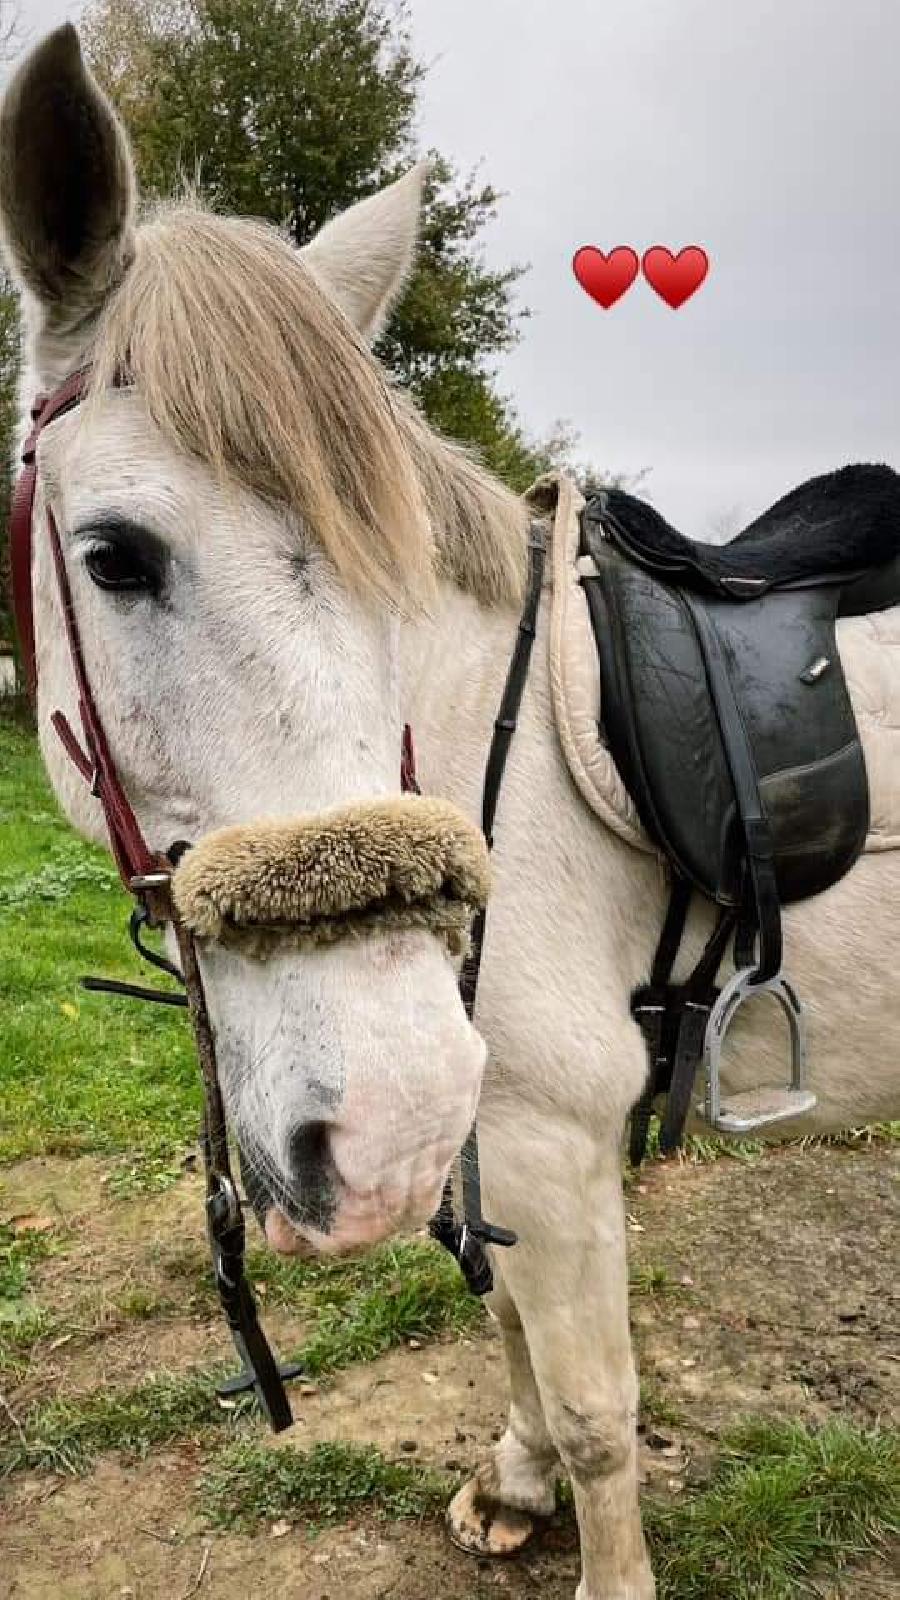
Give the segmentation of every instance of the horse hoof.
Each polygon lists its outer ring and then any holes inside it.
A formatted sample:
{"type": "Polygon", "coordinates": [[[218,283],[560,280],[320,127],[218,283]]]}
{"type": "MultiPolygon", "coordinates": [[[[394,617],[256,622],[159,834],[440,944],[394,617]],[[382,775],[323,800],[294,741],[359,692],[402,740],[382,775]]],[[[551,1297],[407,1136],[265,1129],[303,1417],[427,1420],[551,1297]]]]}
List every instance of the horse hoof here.
{"type": "Polygon", "coordinates": [[[452,1500],[447,1512],[447,1524],[451,1541],[460,1549],[471,1554],[492,1557],[506,1557],[514,1555],[527,1543],[534,1531],[534,1522],[527,1513],[509,1507],[501,1506],[480,1494],[477,1482],[474,1478],[468,1481],[452,1500]]]}

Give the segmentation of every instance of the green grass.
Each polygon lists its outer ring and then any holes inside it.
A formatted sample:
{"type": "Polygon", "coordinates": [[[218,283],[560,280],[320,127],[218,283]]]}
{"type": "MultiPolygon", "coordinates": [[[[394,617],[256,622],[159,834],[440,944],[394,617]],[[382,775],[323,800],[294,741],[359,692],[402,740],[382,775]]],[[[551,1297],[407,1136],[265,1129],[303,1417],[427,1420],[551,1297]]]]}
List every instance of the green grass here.
{"type": "Polygon", "coordinates": [[[428,1241],[413,1240],[388,1243],[360,1259],[310,1262],[284,1260],[253,1250],[248,1257],[248,1275],[253,1282],[265,1284],[264,1304],[281,1303],[315,1318],[315,1333],[295,1354],[311,1375],[319,1376],[359,1361],[369,1361],[413,1338],[428,1340],[447,1332],[461,1333],[476,1326],[484,1315],[481,1303],[470,1295],[456,1264],[446,1252],[428,1241]]]}
{"type": "MultiPolygon", "coordinates": [[[[900,1532],[900,1441],[896,1435],[835,1422],[816,1432],[796,1423],[748,1422],[727,1435],[711,1479],[688,1498],[644,1507],[661,1600],[796,1600],[817,1594],[820,1578],[863,1560],[900,1532]]],[[[422,1517],[443,1508],[455,1484],[450,1478],[411,1464],[390,1462],[374,1448],[325,1443],[307,1451],[266,1447],[250,1436],[214,1449],[197,1489],[202,1515],[212,1525],[251,1531],[262,1522],[280,1519],[325,1522],[364,1508],[392,1517],[422,1517]]],[[[0,1441],[0,1476],[20,1469],[86,1472],[101,1453],[116,1450],[143,1457],[152,1447],[190,1436],[208,1440],[247,1414],[246,1404],[237,1415],[223,1413],[215,1402],[213,1373],[155,1377],[128,1392],[97,1394],[38,1407],[0,1441]]],[[[563,1493],[560,1504],[571,1508],[571,1495],[563,1493]]]]}
{"type": "Polygon", "coordinates": [[[722,1456],[710,1483],[693,1497],[665,1506],[648,1506],[645,1515],[660,1600],[797,1600],[822,1593],[815,1581],[863,1559],[900,1533],[900,1436],[835,1422],[814,1433],[800,1424],[759,1421],[744,1424],[724,1438],[722,1456]]]}
{"type": "MultiPolygon", "coordinates": [[[[683,1148],[678,1152],[678,1159],[692,1165],[706,1165],[727,1157],[748,1162],[765,1152],[766,1146],[762,1141],[721,1137],[710,1132],[709,1134],[691,1134],[685,1137],[683,1148]]],[[[652,1115],[648,1134],[646,1159],[652,1161],[673,1159],[662,1154],[659,1144],[661,1123],[657,1115],[652,1115]]],[[[632,1176],[642,1170],[629,1168],[628,1173],[632,1176]]]]}
{"type": "MultiPolygon", "coordinates": [[[[263,1286],[262,1305],[286,1305],[315,1322],[312,1336],[291,1355],[300,1360],[310,1376],[321,1377],[359,1361],[368,1361],[414,1338],[424,1340],[472,1328],[484,1316],[481,1303],[469,1296],[455,1263],[434,1244],[416,1240],[388,1244],[357,1260],[312,1263],[284,1260],[253,1250],[247,1261],[249,1280],[263,1286]]],[[[0,1475],[25,1468],[82,1472],[104,1451],[125,1450],[142,1455],[151,1447],[222,1423],[223,1415],[214,1398],[215,1374],[195,1373],[155,1379],[127,1392],[98,1391],[73,1401],[55,1400],[33,1409],[22,1421],[22,1433],[0,1443],[0,1475]]],[[[0,1315],[0,1369],[16,1373],[31,1346],[52,1331],[51,1315],[40,1307],[17,1304],[6,1321],[0,1315]]],[[[125,1291],[113,1305],[117,1315],[131,1321],[151,1319],[173,1308],[141,1290],[125,1291]]],[[[185,1275],[196,1278],[198,1262],[193,1254],[185,1259],[185,1275]]],[[[204,1295],[213,1298],[207,1273],[201,1280],[204,1295]]]]}
{"type": "Polygon", "coordinates": [[[53,1231],[24,1230],[19,1232],[0,1222],[0,1378],[9,1373],[15,1376],[21,1371],[34,1344],[47,1332],[52,1320],[48,1311],[32,1300],[28,1294],[31,1266],[58,1248],[59,1238],[53,1231]]]}
{"type": "Polygon", "coordinates": [[[36,1262],[45,1258],[59,1247],[59,1237],[54,1230],[28,1229],[16,1230],[12,1226],[0,1222],[0,1304],[22,1296],[28,1284],[31,1266],[36,1262]]]}
{"type": "MultiPolygon", "coordinates": [[[[725,1159],[732,1159],[752,1164],[756,1159],[766,1154],[770,1147],[762,1140],[729,1138],[712,1133],[687,1135],[675,1158],[663,1154],[659,1147],[660,1119],[654,1115],[651,1120],[647,1143],[646,1161],[665,1161],[674,1159],[692,1165],[707,1165],[725,1159]]],[[[793,1140],[787,1138],[783,1144],[802,1148],[835,1147],[859,1148],[877,1144],[900,1142],[900,1121],[887,1121],[844,1130],[835,1134],[812,1135],[793,1140]]],[[[626,1166],[625,1175],[626,1189],[639,1180],[642,1168],[626,1166]]]]}
{"type": "Polygon", "coordinates": [[[200,1508],[206,1521],[215,1526],[250,1531],[261,1523],[284,1519],[323,1522],[344,1518],[363,1508],[394,1518],[419,1518],[443,1510],[455,1484],[446,1476],[415,1465],[389,1461],[376,1448],[326,1443],[302,1452],[289,1447],[267,1448],[247,1439],[218,1452],[200,1481],[200,1508]]]}
{"type": "Polygon", "coordinates": [[[641,1377],[639,1385],[639,1416],[645,1427],[666,1426],[683,1429],[687,1426],[684,1412],[665,1393],[657,1380],[641,1377]]]}
{"type": "Polygon", "coordinates": [[[630,1293],[649,1297],[685,1295],[685,1287],[674,1280],[666,1266],[659,1264],[635,1262],[630,1268],[629,1277],[630,1293]]]}
{"type": "Polygon", "coordinates": [[[49,1334],[53,1326],[52,1317],[44,1308],[30,1301],[0,1301],[0,1384],[7,1378],[17,1379],[26,1371],[35,1345],[49,1334]]]}
{"type": "Polygon", "coordinates": [[[219,1406],[215,1394],[216,1373],[159,1374],[128,1390],[100,1390],[74,1399],[57,1398],[33,1408],[12,1427],[4,1418],[5,1431],[0,1437],[0,1478],[20,1470],[43,1470],[76,1474],[88,1471],[100,1454],[118,1450],[142,1458],[152,1447],[214,1429],[233,1426],[250,1409],[251,1401],[241,1402],[236,1409],[225,1411],[219,1406]]]}
{"type": "Polygon", "coordinates": [[[89,971],[146,982],[146,973],[127,940],[130,901],[118,884],[107,853],[76,839],[55,807],[32,735],[0,721],[0,972],[0,1162],[37,1154],[132,1151],[138,1164],[144,1151],[161,1165],[196,1134],[201,1098],[185,1018],[165,1010],[80,990],[79,977],[89,971]]]}
{"type": "MultiPolygon", "coordinates": [[[[482,1303],[470,1294],[456,1264],[448,1254],[429,1240],[393,1240],[356,1258],[307,1260],[279,1257],[258,1248],[248,1250],[246,1269],[249,1281],[254,1284],[263,1315],[271,1306],[283,1306],[315,1325],[310,1339],[290,1352],[313,1378],[326,1375],[360,1361],[370,1361],[414,1338],[425,1342],[447,1334],[462,1334],[478,1328],[485,1316],[482,1303]]],[[[191,1287],[192,1300],[213,1303],[214,1293],[208,1270],[193,1253],[186,1253],[180,1271],[191,1287]]],[[[169,1259],[169,1270],[179,1270],[179,1264],[169,1259]]]]}

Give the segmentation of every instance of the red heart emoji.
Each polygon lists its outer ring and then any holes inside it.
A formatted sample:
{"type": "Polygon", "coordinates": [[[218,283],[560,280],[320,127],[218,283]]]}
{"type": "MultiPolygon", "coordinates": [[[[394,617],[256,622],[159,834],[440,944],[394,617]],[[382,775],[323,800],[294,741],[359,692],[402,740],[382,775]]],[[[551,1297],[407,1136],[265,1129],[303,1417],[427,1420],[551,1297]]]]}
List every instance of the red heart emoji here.
{"type": "Polygon", "coordinates": [[[620,245],[607,254],[595,246],[587,245],[576,250],[572,264],[576,279],[589,296],[605,309],[611,308],[629,288],[636,278],[639,268],[639,260],[636,252],[630,247],[620,245]]]}
{"type": "Polygon", "coordinates": [[[709,262],[707,254],[700,246],[686,246],[675,256],[666,247],[656,246],[646,250],[642,261],[643,273],[649,284],[671,308],[677,309],[696,292],[708,274],[709,262]]]}

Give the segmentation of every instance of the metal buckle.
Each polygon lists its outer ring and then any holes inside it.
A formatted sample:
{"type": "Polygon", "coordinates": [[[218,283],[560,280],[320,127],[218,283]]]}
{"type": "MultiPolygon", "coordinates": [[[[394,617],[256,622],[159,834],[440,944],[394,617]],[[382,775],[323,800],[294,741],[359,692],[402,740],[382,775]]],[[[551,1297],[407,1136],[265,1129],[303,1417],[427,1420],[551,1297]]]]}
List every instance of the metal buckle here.
{"type": "MultiPolygon", "coordinates": [[[[165,868],[158,868],[149,872],[136,875],[129,879],[128,886],[144,910],[144,920],[149,927],[160,929],[170,921],[171,915],[170,895],[171,871],[165,868]]],[[[152,955],[135,940],[142,955],[147,959],[169,970],[183,982],[181,974],[152,955]]]]}
{"type": "Polygon", "coordinates": [[[214,1237],[219,1240],[223,1233],[241,1221],[242,1214],[236,1190],[232,1180],[216,1172],[212,1177],[215,1187],[208,1196],[207,1205],[211,1219],[214,1237]]]}
{"type": "Polygon", "coordinates": [[[164,870],[159,870],[136,876],[129,880],[129,887],[133,892],[137,893],[143,890],[161,888],[167,886],[171,879],[171,873],[164,870]]]}
{"type": "Polygon", "coordinates": [[[762,984],[753,982],[755,967],[746,967],[739,970],[723,988],[710,1014],[705,1033],[703,1059],[706,1087],[702,1113],[715,1130],[732,1136],[741,1136],[769,1125],[805,1114],[816,1106],[816,1095],[805,1087],[806,1063],[805,1027],[802,1006],[792,985],[780,974],[762,984]],[[788,1086],[775,1088],[759,1087],[722,1099],[720,1070],[722,1051],[728,1031],[741,1005],[750,998],[769,993],[778,1001],[788,1020],[791,1040],[791,1077],[788,1086]]]}

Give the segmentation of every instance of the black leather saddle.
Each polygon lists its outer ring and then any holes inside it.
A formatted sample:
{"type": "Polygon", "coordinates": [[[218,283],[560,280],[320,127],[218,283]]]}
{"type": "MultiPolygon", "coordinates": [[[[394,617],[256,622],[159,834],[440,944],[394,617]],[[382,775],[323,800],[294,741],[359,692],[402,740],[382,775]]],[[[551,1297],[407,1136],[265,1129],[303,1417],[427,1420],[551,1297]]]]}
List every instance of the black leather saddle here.
{"type": "Polygon", "coordinates": [[[810,1095],[766,1096],[723,1113],[718,1097],[717,1048],[740,1001],[752,990],[771,989],[787,1011],[794,1042],[793,1090],[800,1091],[804,1048],[799,1002],[782,975],[781,904],[821,892],[850,869],[864,846],[869,821],[868,786],[860,739],[836,644],[835,619],[900,603],[900,477],[886,466],[849,466],[793,489],[726,546],[713,546],[685,538],[645,503],[615,488],[598,493],[583,509],[581,551],[594,566],[583,579],[600,658],[605,737],[646,828],[672,862],[673,901],[649,985],[637,995],[633,1009],[644,1026],[649,1005],[666,1039],[648,1041],[659,1060],[647,1092],[671,1087],[662,1143],[670,1147],[680,1136],[700,1056],[707,1060],[707,1114],[723,1130],[739,1133],[809,1108],[810,1095]],[[723,908],[704,964],[678,992],[669,982],[693,888],[723,908]],[[715,974],[733,932],[739,983],[733,991],[715,989],[715,974]],[[694,1071],[685,1059],[678,1079],[679,1034],[693,1030],[694,1071]]]}

